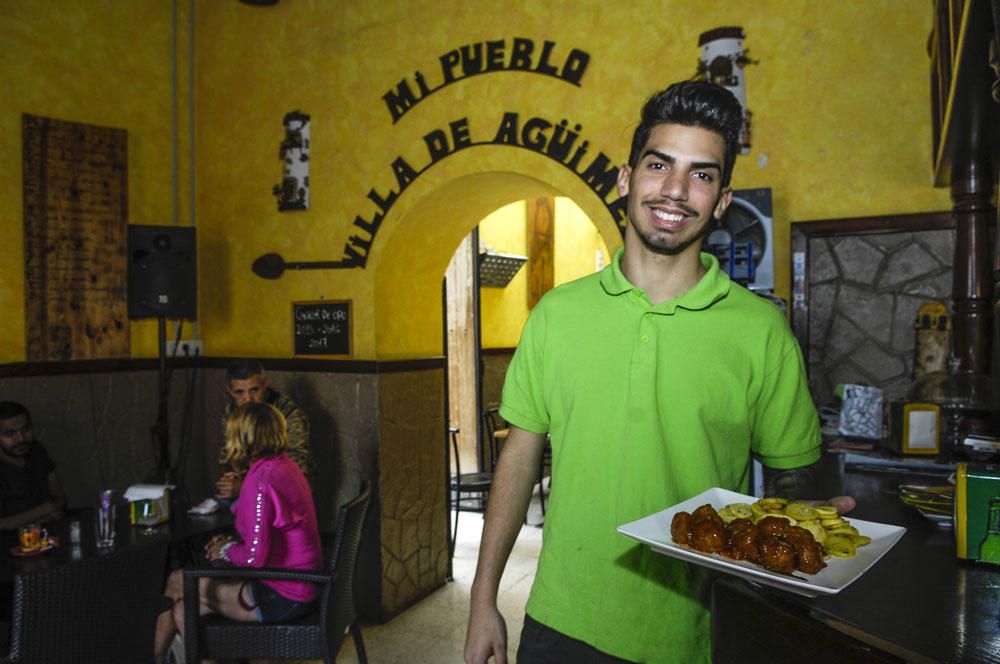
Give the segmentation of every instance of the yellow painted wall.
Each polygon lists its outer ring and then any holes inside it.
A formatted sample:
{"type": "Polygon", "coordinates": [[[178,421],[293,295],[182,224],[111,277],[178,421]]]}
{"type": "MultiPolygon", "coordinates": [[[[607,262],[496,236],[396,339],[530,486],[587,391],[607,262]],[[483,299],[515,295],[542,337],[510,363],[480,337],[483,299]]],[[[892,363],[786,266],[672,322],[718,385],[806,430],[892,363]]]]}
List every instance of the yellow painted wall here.
{"type": "MultiPolygon", "coordinates": [[[[25,341],[21,125],[23,113],[128,130],[128,165],[129,223],[168,226],[175,223],[172,134],[172,6],[169,1],[63,0],[42,5],[32,0],[3,0],[0,4],[0,241],[4,258],[0,265],[0,324],[0,362],[22,361],[26,358],[25,341]]],[[[187,4],[178,4],[178,123],[185,131],[188,121],[187,4]]],[[[134,321],[131,325],[132,356],[149,356],[157,354],[156,321],[134,321]]],[[[177,219],[182,225],[190,224],[187,139],[179,144],[178,200],[177,219]]]]}
{"type": "MultiPolygon", "coordinates": [[[[484,348],[511,347],[515,345],[527,316],[528,280],[529,271],[527,262],[504,288],[484,287],[480,288],[481,343],[484,348]]],[[[520,201],[495,211],[482,220],[479,225],[480,247],[498,253],[527,256],[526,202],[520,201]]]]}
{"type": "MultiPolygon", "coordinates": [[[[200,329],[207,355],[291,356],[291,301],[353,298],[356,357],[388,359],[441,353],[440,280],[453,248],[482,218],[504,205],[536,196],[568,196],[591,219],[612,252],[620,240],[603,201],[564,165],[531,151],[505,145],[473,146],[431,164],[423,136],[466,117],[471,141],[490,142],[505,111],[578,125],[590,158],[602,151],[620,166],[642,102],[655,89],[695,72],[698,34],[722,25],[742,25],[754,64],[747,71],[748,98],[754,121],[753,151],[738,159],[733,186],[773,188],[778,294],[788,296],[788,242],[790,221],[948,209],[948,192],[932,187],[927,54],[932,9],[926,3],[891,0],[833,3],[821,0],[721,0],[709,6],[689,0],[547,4],[521,0],[503,3],[488,22],[459,0],[388,2],[288,0],[268,8],[217,0],[194,2],[197,223],[199,235],[200,329]],[[432,87],[441,82],[440,56],[463,45],[516,37],[555,42],[551,60],[558,65],[574,47],[591,55],[580,87],[532,73],[504,71],[473,76],[439,89],[393,123],[381,96],[420,70],[432,87]],[[263,253],[278,252],[288,260],[339,260],[358,214],[370,220],[376,208],[367,195],[372,188],[384,195],[397,185],[391,165],[400,156],[420,172],[384,217],[364,269],[301,271],[267,282],[250,273],[250,263],[263,253]],[[270,188],[282,177],[278,153],[284,113],[297,109],[312,115],[312,210],[279,214],[270,188]]],[[[0,362],[24,358],[19,116],[25,112],[127,128],[130,135],[130,197],[133,223],[158,223],[170,208],[170,2],[142,0],[51,0],[41,12],[31,0],[0,1],[0,210],[0,240],[15,253],[0,267],[0,305],[13,314],[2,318],[0,362]]],[[[135,330],[133,355],[153,355],[146,323],[135,330]]],[[[178,3],[184,27],[187,0],[178,3]]]]}
{"type": "MultiPolygon", "coordinates": [[[[609,255],[607,246],[594,224],[572,200],[564,197],[556,197],[555,202],[554,250],[555,262],[553,284],[557,286],[592,273],[596,270],[595,255],[599,250],[607,263],[609,255]]],[[[528,271],[526,266],[521,268],[505,288],[482,287],[481,292],[482,342],[483,348],[500,348],[516,346],[529,311],[528,304],[528,271]]],[[[479,223],[480,246],[493,252],[525,256],[527,252],[526,204],[523,200],[494,211],[479,223]]]]}
{"type": "Polygon", "coordinates": [[[587,275],[597,271],[597,253],[600,253],[602,267],[610,262],[609,248],[590,220],[572,200],[564,198],[557,198],[555,208],[555,254],[554,285],[559,285],[587,275]]]}

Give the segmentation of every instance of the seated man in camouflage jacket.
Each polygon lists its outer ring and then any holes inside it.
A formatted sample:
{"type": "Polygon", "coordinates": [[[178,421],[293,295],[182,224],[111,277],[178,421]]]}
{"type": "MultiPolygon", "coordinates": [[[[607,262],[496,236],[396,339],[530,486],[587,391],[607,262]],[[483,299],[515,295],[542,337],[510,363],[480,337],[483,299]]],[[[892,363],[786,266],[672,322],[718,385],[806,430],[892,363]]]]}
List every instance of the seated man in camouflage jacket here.
{"type": "MultiPolygon", "coordinates": [[[[267,386],[264,369],[260,361],[245,359],[234,361],[226,370],[227,392],[230,398],[225,411],[223,426],[225,426],[225,418],[236,408],[250,401],[268,403],[282,413],[286,420],[289,445],[288,453],[290,458],[300,466],[307,479],[312,480],[315,468],[310,448],[310,429],[308,417],[302,408],[285,395],[267,386]]],[[[238,496],[242,483],[242,476],[230,470],[223,473],[216,484],[217,498],[233,500],[238,496]]]]}

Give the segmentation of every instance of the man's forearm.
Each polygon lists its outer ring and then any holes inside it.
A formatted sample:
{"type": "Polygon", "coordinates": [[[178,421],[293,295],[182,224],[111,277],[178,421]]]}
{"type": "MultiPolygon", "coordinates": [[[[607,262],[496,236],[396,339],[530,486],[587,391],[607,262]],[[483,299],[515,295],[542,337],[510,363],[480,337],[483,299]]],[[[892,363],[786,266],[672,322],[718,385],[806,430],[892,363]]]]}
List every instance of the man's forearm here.
{"type": "Polygon", "coordinates": [[[31,509],[12,515],[0,519],[0,529],[13,529],[30,523],[42,521],[54,516],[54,510],[59,510],[59,506],[51,501],[47,501],[31,509]]]}
{"type": "Polygon", "coordinates": [[[511,427],[496,469],[490,491],[476,573],[472,588],[472,604],[494,605],[502,573],[521,527],[529,504],[544,445],[544,436],[511,427]]]}
{"type": "Polygon", "coordinates": [[[843,494],[843,473],[840,464],[842,456],[824,453],[818,461],[810,465],[792,469],[777,469],[764,466],[764,477],[765,495],[785,497],[791,500],[814,499],[843,494]]]}

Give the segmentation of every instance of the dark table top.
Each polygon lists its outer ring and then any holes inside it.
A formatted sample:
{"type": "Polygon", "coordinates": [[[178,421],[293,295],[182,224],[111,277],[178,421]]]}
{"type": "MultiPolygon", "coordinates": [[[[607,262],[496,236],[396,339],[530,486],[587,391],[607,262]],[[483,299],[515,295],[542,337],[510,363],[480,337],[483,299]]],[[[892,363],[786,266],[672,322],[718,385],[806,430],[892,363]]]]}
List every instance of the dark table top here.
{"type": "MultiPolygon", "coordinates": [[[[95,509],[72,510],[65,518],[42,524],[51,536],[58,538],[58,546],[44,553],[29,557],[17,557],[10,552],[17,544],[17,531],[0,531],[0,584],[11,584],[15,575],[29,573],[35,570],[70,563],[105,552],[96,546],[94,522],[95,509]],[[72,541],[71,530],[73,522],[79,523],[80,537],[78,543],[72,541]]],[[[116,513],[116,536],[112,550],[160,538],[168,538],[172,543],[182,547],[188,542],[232,526],[234,522],[233,514],[226,508],[221,508],[212,514],[203,516],[189,514],[183,506],[173,506],[170,521],[148,529],[144,526],[132,526],[129,522],[127,505],[119,504],[116,513]]]]}
{"type": "Polygon", "coordinates": [[[897,496],[886,492],[897,490],[899,484],[946,484],[948,479],[861,470],[848,470],[842,477],[844,493],[856,497],[858,507],[846,517],[902,526],[908,529],[899,542],[873,567],[837,595],[809,598],[755,586],[761,592],[855,637],[912,661],[948,662],[1000,662],[1000,567],[956,559],[953,529],[940,527],[900,501],[897,496]]]}

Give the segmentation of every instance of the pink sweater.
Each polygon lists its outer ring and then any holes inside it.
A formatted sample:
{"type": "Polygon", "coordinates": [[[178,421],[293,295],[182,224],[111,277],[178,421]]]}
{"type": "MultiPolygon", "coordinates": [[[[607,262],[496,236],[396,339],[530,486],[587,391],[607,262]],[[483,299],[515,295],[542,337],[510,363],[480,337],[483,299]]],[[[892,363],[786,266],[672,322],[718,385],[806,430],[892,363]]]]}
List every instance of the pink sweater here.
{"type": "MultiPolygon", "coordinates": [[[[241,539],[227,550],[227,557],[234,564],[243,566],[311,570],[320,570],[323,566],[323,557],[314,505],[309,485],[299,466],[288,457],[287,452],[277,456],[255,461],[246,475],[237,501],[232,507],[235,517],[235,527],[241,539]]],[[[309,582],[268,580],[263,582],[288,599],[303,602],[311,601],[317,594],[317,588],[309,582]]]]}

